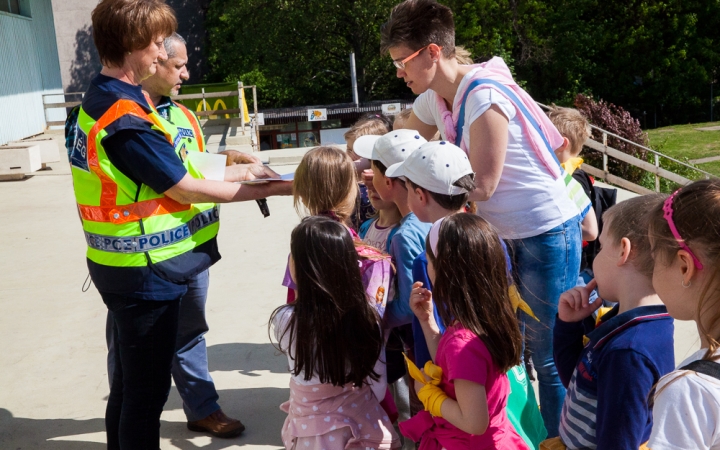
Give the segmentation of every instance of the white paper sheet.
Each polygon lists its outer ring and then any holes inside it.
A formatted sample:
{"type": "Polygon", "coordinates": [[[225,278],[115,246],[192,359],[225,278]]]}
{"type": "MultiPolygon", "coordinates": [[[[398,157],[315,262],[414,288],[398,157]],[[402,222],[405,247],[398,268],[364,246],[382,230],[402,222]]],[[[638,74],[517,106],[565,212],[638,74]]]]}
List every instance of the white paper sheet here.
{"type": "Polygon", "coordinates": [[[273,181],[293,181],[294,179],[295,172],[290,172],[292,173],[284,174],[280,175],[280,177],[268,178],[261,178],[253,180],[247,181],[242,181],[238,183],[245,184],[258,184],[273,181]]]}
{"type": "Polygon", "coordinates": [[[188,153],[188,156],[194,167],[198,169],[207,180],[223,181],[224,179],[227,156],[223,155],[193,151],[188,153]]]}

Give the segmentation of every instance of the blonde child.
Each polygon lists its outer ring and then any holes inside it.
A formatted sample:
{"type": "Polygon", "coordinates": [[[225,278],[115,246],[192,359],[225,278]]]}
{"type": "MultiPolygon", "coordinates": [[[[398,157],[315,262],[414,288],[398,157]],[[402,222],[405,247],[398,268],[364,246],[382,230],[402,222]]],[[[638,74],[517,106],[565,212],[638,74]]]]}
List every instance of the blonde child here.
{"type": "MultiPolygon", "coordinates": [[[[303,209],[311,215],[325,215],[345,225],[355,242],[357,251],[363,263],[361,270],[368,296],[374,303],[379,313],[383,315],[387,301],[391,277],[391,266],[389,257],[383,255],[381,251],[363,243],[353,229],[349,227],[349,220],[354,209],[357,196],[357,181],[354,164],[348,154],[334,147],[318,147],[306,153],[296,171],[293,186],[294,205],[299,214],[303,209]]],[[[293,302],[295,285],[287,267],[283,284],[288,288],[288,303],[293,302]]]]}
{"type": "Polygon", "coordinates": [[[647,232],[647,213],[664,200],[664,196],[654,194],[626,200],[605,212],[605,226],[600,237],[601,249],[594,261],[595,279],[583,287],[578,287],[561,294],[553,338],[555,362],[561,379],[568,392],[563,405],[558,437],[553,447],[546,443],[540,448],[554,448],[583,449],[638,449],[649,437],[652,426],[651,410],[648,401],[653,386],[674,367],[673,322],[653,287],[652,276],[653,264],[647,232]],[[592,314],[603,304],[600,300],[591,301],[590,294],[596,286],[601,299],[618,304],[595,321],[592,314]]]}
{"type": "Polygon", "coordinates": [[[290,273],[297,286],[298,295],[294,303],[278,308],[270,318],[280,350],[287,355],[292,377],[290,383],[290,399],[280,407],[288,414],[282,430],[283,442],[287,450],[307,448],[333,450],[357,448],[391,449],[399,447],[399,440],[388,417],[378,401],[385,393],[384,386],[376,387],[383,377],[378,369],[383,343],[379,314],[368,304],[358,266],[359,262],[353,239],[344,226],[327,217],[317,216],[307,218],[293,230],[291,240],[290,273]]]}
{"type": "MultiPolygon", "coordinates": [[[[579,155],[585,142],[591,133],[590,124],[581,113],[575,109],[559,107],[553,105],[547,115],[563,137],[563,144],[554,151],[568,177],[566,182],[572,182],[576,190],[581,187],[588,199],[593,200],[591,179],[585,172],[579,169],[583,162],[579,155]]],[[[584,215],[581,223],[583,240],[588,242],[596,240],[599,234],[599,224],[594,209],[584,200],[577,205],[584,215]]]]}
{"type": "Polygon", "coordinates": [[[428,274],[435,290],[431,292],[419,282],[413,286],[410,304],[413,312],[419,320],[434,363],[428,362],[422,373],[410,363],[410,370],[417,382],[418,396],[426,409],[410,420],[399,425],[403,434],[420,443],[420,450],[444,450],[525,449],[529,448],[512,426],[505,411],[510,388],[506,372],[520,363],[522,340],[517,320],[510,300],[505,252],[496,231],[482,218],[469,214],[453,214],[434,223],[427,240],[428,274]],[[433,299],[440,316],[447,327],[442,336],[435,321],[433,299]]]}
{"type": "Polygon", "coordinates": [[[720,180],[700,180],[680,189],[652,211],[649,220],[649,233],[654,259],[653,286],[673,317],[679,320],[692,320],[696,322],[702,348],[680,364],[678,368],[660,381],[657,387],[653,410],[653,427],[648,446],[654,450],[679,449],[720,449],[720,387],[718,359],[720,359],[720,262],[720,180]]]}

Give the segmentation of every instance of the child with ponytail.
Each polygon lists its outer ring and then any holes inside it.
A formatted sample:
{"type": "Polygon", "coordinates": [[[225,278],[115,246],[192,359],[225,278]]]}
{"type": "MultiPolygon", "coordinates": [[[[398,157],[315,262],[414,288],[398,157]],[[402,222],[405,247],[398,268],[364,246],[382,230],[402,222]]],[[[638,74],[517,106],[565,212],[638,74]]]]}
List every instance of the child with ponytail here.
{"type": "Polygon", "coordinates": [[[666,376],[658,383],[654,399],[653,427],[648,446],[653,450],[678,449],[720,449],[720,366],[717,362],[720,358],[720,179],[697,181],[678,190],[650,213],[649,238],[651,242],[654,261],[653,285],[671,315],[678,320],[692,320],[696,322],[702,348],[679,365],[677,369],[666,376]]]}

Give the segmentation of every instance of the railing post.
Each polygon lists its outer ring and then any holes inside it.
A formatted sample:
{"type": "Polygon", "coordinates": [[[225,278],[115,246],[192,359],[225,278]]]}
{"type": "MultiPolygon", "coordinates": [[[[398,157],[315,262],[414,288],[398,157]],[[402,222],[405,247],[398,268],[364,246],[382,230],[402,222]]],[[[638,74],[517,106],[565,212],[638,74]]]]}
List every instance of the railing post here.
{"type": "Polygon", "coordinates": [[[604,148],[603,155],[603,170],[605,174],[606,180],[607,182],[607,177],[609,174],[608,164],[607,145],[607,133],[603,132],[602,139],[604,148]]]}
{"type": "Polygon", "coordinates": [[[256,134],[257,150],[260,151],[260,134],[258,118],[257,94],[256,85],[253,85],[252,89],[253,93],[253,100],[254,110],[255,124],[256,130],[255,128],[256,134]]]}
{"type": "MultiPolygon", "coordinates": [[[[660,192],[660,178],[657,172],[654,174],[655,178],[655,190],[656,192],[660,192]]],[[[660,166],[660,161],[659,156],[656,152],[654,155],[655,161],[655,165],[659,170],[660,166]]]]}
{"type": "Polygon", "coordinates": [[[202,99],[202,110],[204,111],[208,110],[206,108],[205,91],[204,86],[202,89],[201,87],[202,99]]]}
{"type": "Polygon", "coordinates": [[[244,99],[243,83],[239,80],[238,85],[239,103],[240,113],[240,117],[242,130],[242,134],[245,135],[245,123],[244,116],[245,112],[243,99],[244,99]]]}

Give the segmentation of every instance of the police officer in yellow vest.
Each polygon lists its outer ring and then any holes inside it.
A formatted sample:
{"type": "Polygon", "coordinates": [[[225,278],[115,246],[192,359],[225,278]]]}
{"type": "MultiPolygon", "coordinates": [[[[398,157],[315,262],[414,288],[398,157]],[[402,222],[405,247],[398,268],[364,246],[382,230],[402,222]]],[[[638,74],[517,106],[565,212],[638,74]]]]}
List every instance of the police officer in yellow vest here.
{"type": "MultiPolygon", "coordinates": [[[[187,282],[188,290],[180,304],[176,352],[172,366],[172,373],[178,392],[183,400],[183,406],[188,422],[188,429],[195,431],[205,431],[222,438],[229,438],[240,434],[245,428],[241,422],[225,415],[218,404],[218,394],[208,368],[207,350],[204,335],[209,330],[205,317],[205,310],[209,281],[209,271],[205,270],[187,282]]],[[[146,92],[159,115],[169,123],[166,128],[176,128],[181,142],[180,149],[181,156],[186,157],[188,153],[206,151],[201,126],[196,116],[183,105],[173,102],[170,97],[176,95],[183,82],[189,79],[186,43],[180,35],[175,33],[163,41],[167,59],[158,61],[156,73],[141,83],[142,88],[146,92]]],[[[109,311],[106,334],[108,344],[108,373],[113,374],[114,367],[113,314],[109,311]]],[[[250,155],[241,154],[244,163],[260,163],[258,170],[263,170],[260,160],[250,155]]],[[[228,176],[240,175],[235,173],[228,176]]]]}
{"type": "Polygon", "coordinates": [[[139,84],[155,73],[159,59],[167,59],[162,41],[174,33],[177,25],[173,12],[162,0],[101,0],[92,13],[93,36],[103,67],[86,92],[78,117],[77,136],[70,157],[75,195],[87,245],[87,263],[93,281],[113,317],[115,366],[105,419],[109,449],[158,449],[160,416],[169,392],[181,300],[188,292],[188,284],[220,258],[216,238],[219,226],[219,216],[216,203],[250,200],[291,193],[291,184],[278,182],[259,185],[244,185],[204,179],[187,158],[182,159],[184,140],[177,126],[162,118],[147,100],[139,84]]]}

